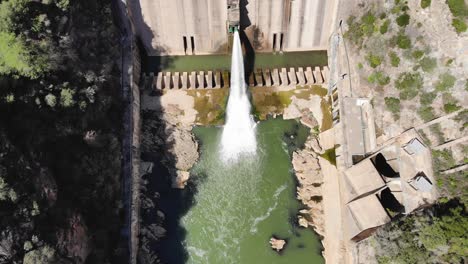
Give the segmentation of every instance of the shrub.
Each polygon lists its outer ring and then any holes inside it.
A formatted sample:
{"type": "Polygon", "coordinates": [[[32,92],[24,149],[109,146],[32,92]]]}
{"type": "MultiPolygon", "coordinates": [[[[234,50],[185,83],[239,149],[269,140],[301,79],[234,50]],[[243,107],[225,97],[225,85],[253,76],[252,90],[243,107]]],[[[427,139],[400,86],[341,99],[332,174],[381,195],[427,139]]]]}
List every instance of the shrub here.
{"type": "Polygon", "coordinates": [[[452,14],[456,17],[464,17],[468,16],[468,9],[464,1],[465,0],[447,0],[447,3],[452,14]]]}
{"type": "Polygon", "coordinates": [[[459,105],[458,107],[457,100],[449,93],[445,93],[443,96],[444,107],[443,105],[444,110],[447,114],[450,113],[454,112],[462,108],[459,105]]]}
{"type": "Polygon", "coordinates": [[[404,100],[411,99],[415,97],[418,93],[421,88],[422,88],[423,82],[422,76],[418,73],[401,73],[395,83],[396,88],[400,90],[400,98],[404,100]]]}
{"type": "Polygon", "coordinates": [[[410,17],[409,15],[405,13],[405,14],[400,15],[396,20],[397,24],[401,27],[406,27],[409,23],[410,17]]]}
{"type": "Polygon", "coordinates": [[[364,35],[369,36],[373,34],[376,29],[375,21],[376,23],[376,17],[370,12],[368,12],[362,16],[361,21],[361,28],[364,35]]]}
{"type": "Polygon", "coordinates": [[[420,4],[422,8],[426,8],[430,6],[431,4],[431,0],[421,0],[420,4]]]}
{"type": "Polygon", "coordinates": [[[424,54],[425,53],[421,50],[416,50],[412,53],[412,57],[417,60],[419,60],[424,54]]]}
{"type": "Polygon", "coordinates": [[[426,122],[433,120],[435,117],[435,116],[432,110],[432,107],[428,106],[423,106],[418,110],[418,114],[421,118],[423,120],[426,122]]]}
{"type": "Polygon", "coordinates": [[[439,80],[436,84],[436,90],[441,91],[446,91],[454,86],[456,79],[454,76],[447,72],[448,73],[446,73],[439,75],[439,80]]]}
{"type": "Polygon", "coordinates": [[[390,112],[392,112],[395,118],[395,119],[399,119],[399,116],[401,104],[399,99],[394,97],[386,97],[384,98],[386,107],[390,112]]]}
{"type": "Polygon", "coordinates": [[[421,105],[426,106],[431,105],[435,98],[436,98],[437,94],[438,93],[432,92],[428,92],[430,93],[422,93],[420,97],[420,101],[421,105]]]}
{"type": "Polygon", "coordinates": [[[389,53],[391,65],[394,67],[398,67],[400,62],[400,58],[398,56],[395,52],[391,52],[389,53]]]}
{"type": "Polygon", "coordinates": [[[379,30],[381,34],[384,34],[389,31],[388,30],[390,24],[390,20],[388,19],[386,19],[382,25],[381,25],[379,30]]]}
{"type": "Polygon", "coordinates": [[[468,28],[467,25],[462,19],[454,18],[452,21],[452,25],[457,33],[459,34],[465,32],[467,29],[468,28]]]}
{"type": "Polygon", "coordinates": [[[429,73],[431,73],[437,66],[437,60],[434,58],[429,57],[425,56],[422,60],[420,60],[419,64],[424,72],[429,73]]]}
{"type": "Polygon", "coordinates": [[[56,96],[52,94],[47,94],[45,97],[45,101],[47,105],[51,107],[55,107],[56,105],[56,96]]]}
{"type": "Polygon", "coordinates": [[[73,98],[74,94],[74,91],[68,88],[64,88],[61,90],[60,97],[60,104],[64,107],[70,107],[74,105],[75,103],[73,98]]]}
{"type": "Polygon", "coordinates": [[[373,73],[368,77],[368,81],[373,84],[377,84],[381,86],[383,86],[389,84],[390,80],[390,77],[386,76],[382,71],[378,71],[373,73]]]}
{"type": "Polygon", "coordinates": [[[451,113],[459,110],[460,109],[462,108],[456,104],[452,103],[446,103],[443,108],[444,108],[445,113],[451,113]]]}
{"type": "Polygon", "coordinates": [[[411,41],[408,36],[405,35],[400,33],[396,38],[396,42],[399,48],[404,49],[409,49],[411,46],[411,41]]]}
{"type": "Polygon", "coordinates": [[[358,69],[362,69],[363,68],[363,64],[362,63],[358,63],[358,69]]]}
{"type": "Polygon", "coordinates": [[[5,101],[8,103],[12,103],[15,101],[15,97],[14,94],[10,94],[12,93],[8,94],[5,96],[5,101]]]}
{"type": "Polygon", "coordinates": [[[366,59],[371,67],[374,68],[375,68],[381,64],[382,62],[382,57],[377,55],[369,54],[370,55],[366,56],[366,59]]]}

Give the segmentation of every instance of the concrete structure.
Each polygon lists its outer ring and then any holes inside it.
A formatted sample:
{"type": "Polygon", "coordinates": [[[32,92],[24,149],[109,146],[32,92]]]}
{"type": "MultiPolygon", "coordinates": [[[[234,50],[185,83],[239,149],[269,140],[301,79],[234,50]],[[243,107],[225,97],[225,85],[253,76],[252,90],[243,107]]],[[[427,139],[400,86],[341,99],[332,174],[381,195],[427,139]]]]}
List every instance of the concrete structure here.
{"type": "Polygon", "coordinates": [[[343,189],[341,195],[345,204],[343,215],[348,238],[357,241],[361,240],[369,236],[375,229],[391,220],[391,214],[398,213],[408,214],[419,208],[423,207],[436,201],[438,194],[431,184],[434,182],[430,149],[423,145],[415,129],[409,130],[398,137],[386,142],[382,148],[369,155],[349,168],[344,172],[343,189]],[[418,151],[407,153],[407,146],[413,146],[418,151]]]}
{"type": "MultiPolygon", "coordinates": [[[[152,89],[162,90],[163,89],[209,89],[214,88],[229,87],[229,72],[224,72],[223,74],[219,71],[205,71],[194,72],[196,71],[188,73],[184,71],[181,75],[180,72],[159,72],[153,79],[154,86],[152,89]]],[[[286,68],[278,69],[257,69],[249,77],[248,83],[250,87],[275,86],[290,86],[294,87],[298,85],[303,85],[324,84],[322,83],[316,83],[315,80],[321,78],[323,72],[328,71],[328,67],[325,66],[321,69],[316,67],[314,72],[310,71],[304,72],[302,68],[289,68],[288,72],[286,68]]],[[[155,74],[151,73],[147,77],[153,76],[155,74]]],[[[311,69],[311,67],[307,67],[307,69],[311,69]]],[[[328,82],[325,79],[325,84],[328,82]]]]}
{"type": "Polygon", "coordinates": [[[135,0],[129,2],[130,8],[129,12],[133,18],[136,33],[142,41],[144,47],[149,55],[180,55],[225,53],[229,52],[229,28],[240,24],[241,30],[244,30],[254,49],[260,52],[310,50],[326,49],[328,40],[337,23],[336,19],[339,0],[250,0],[246,1],[230,0],[135,0]]]}

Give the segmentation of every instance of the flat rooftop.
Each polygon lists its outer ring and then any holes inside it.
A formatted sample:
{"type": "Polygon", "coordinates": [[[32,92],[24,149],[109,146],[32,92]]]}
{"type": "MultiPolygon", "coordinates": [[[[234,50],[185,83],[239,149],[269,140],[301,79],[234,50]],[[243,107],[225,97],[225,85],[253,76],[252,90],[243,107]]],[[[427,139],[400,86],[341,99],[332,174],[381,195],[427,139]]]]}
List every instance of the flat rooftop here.
{"type": "MultiPolygon", "coordinates": [[[[217,55],[196,55],[174,56],[150,56],[143,59],[143,72],[149,72],[169,71],[173,72],[219,70],[230,70],[231,64],[231,54],[219,54],[217,55]]],[[[254,68],[280,68],[318,66],[320,67],[327,66],[328,62],[327,51],[301,51],[297,52],[271,53],[256,53],[254,58],[246,58],[246,60],[254,60],[254,68]]]]}

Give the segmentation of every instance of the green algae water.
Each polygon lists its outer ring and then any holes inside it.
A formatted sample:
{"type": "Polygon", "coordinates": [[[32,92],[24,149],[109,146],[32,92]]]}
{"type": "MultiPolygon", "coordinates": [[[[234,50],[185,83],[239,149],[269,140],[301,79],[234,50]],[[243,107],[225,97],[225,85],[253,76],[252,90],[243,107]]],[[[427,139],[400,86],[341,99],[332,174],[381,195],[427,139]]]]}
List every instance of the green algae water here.
{"type": "Polygon", "coordinates": [[[192,171],[192,180],[196,182],[197,191],[194,197],[194,204],[181,220],[181,224],[186,232],[184,246],[188,253],[188,263],[219,264],[231,263],[235,264],[316,263],[324,263],[321,253],[322,247],[316,234],[311,230],[298,227],[296,223],[297,213],[302,207],[295,197],[296,183],[293,173],[290,154],[292,149],[304,143],[309,131],[294,120],[271,119],[260,123],[256,126],[258,147],[257,156],[249,158],[242,158],[237,163],[224,165],[220,158],[219,147],[222,129],[213,127],[196,127],[194,132],[201,143],[201,159],[192,171]],[[271,249],[269,239],[273,236],[287,240],[286,248],[279,254],[271,249]]]}

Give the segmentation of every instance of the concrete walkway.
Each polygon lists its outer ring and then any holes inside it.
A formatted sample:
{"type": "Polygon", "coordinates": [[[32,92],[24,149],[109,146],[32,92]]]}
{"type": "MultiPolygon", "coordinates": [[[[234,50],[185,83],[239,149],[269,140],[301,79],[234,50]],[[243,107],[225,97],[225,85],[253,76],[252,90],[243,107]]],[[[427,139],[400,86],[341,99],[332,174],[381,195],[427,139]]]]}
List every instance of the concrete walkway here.
{"type": "MultiPolygon", "coordinates": [[[[323,242],[326,250],[324,256],[326,263],[332,263],[336,264],[345,263],[344,258],[344,253],[343,232],[341,210],[341,203],[339,181],[339,175],[336,167],[327,160],[319,157],[319,163],[322,171],[323,177],[322,194],[323,192],[323,202],[325,225],[325,237],[323,242]]],[[[334,129],[331,129],[324,132],[319,135],[320,144],[324,150],[327,149],[334,148],[335,142],[334,129]]]]}

